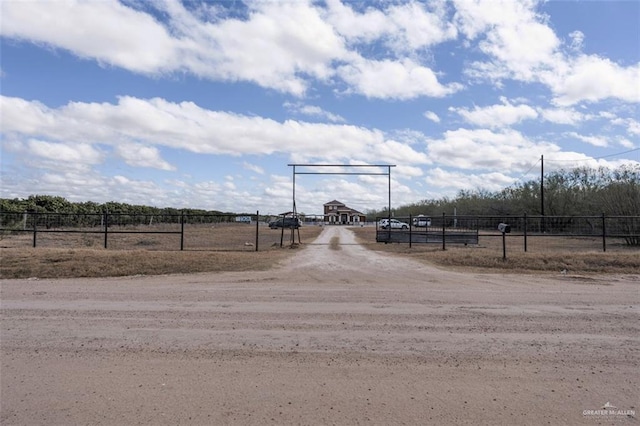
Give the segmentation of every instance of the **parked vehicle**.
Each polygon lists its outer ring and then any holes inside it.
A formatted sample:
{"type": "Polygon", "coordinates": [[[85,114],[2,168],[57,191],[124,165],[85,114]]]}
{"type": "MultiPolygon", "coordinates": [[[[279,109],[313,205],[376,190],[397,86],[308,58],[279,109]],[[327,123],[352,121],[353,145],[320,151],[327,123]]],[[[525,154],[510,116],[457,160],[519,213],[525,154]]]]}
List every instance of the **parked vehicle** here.
{"type": "Polygon", "coordinates": [[[392,229],[409,229],[409,225],[407,223],[399,221],[395,219],[382,219],[379,223],[379,227],[383,229],[389,229],[389,227],[392,229]]]}
{"type": "Polygon", "coordinates": [[[431,218],[428,216],[420,215],[413,218],[413,226],[418,227],[427,227],[431,226],[431,218]]]}
{"type": "Polygon", "coordinates": [[[297,229],[301,226],[301,222],[298,218],[288,217],[280,218],[276,220],[269,222],[269,228],[273,229],[282,228],[292,228],[297,229]]]}

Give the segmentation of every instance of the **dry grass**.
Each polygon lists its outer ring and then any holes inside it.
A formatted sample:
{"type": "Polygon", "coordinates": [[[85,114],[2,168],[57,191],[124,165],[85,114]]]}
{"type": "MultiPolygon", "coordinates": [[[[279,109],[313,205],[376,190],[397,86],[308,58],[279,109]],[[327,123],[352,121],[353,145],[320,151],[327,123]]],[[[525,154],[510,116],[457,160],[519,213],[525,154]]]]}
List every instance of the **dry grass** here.
{"type": "MultiPolygon", "coordinates": [[[[256,224],[228,223],[219,224],[186,224],[184,228],[184,250],[231,251],[245,251],[254,252],[256,243],[256,224]]],[[[133,250],[137,249],[169,251],[180,250],[181,237],[179,224],[160,224],[147,226],[111,226],[107,238],[107,249],[126,250],[133,250]],[[138,234],[122,233],[132,231],[148,232],[138,234]]],[[[36,247],[41,248],[90,248],[99,249],[104,248],[105,235],[100,228],[85,229],[92,233],[80,233],[38,232],[36,236],[36,247]]],[[[259,224],[257,245],[260,250],[267,250],[281,242],[285,245],[290,245],[293,236],[297,243],[299,235],[301,241],[313,239],[321,232],[322,228],[317,226],[304,226],[293,232],[289,229],[270,229],[264,224],[259,224]]],[[[33,246],[33,232],[26,232],[0,236],[0,246],[6,248],[27,248],[33,246]]]]}
{"type": "Polygon", "coordinates": [[[259,270],[264,270],[286,257],[290,250],[284,249],[256,252],[232,252],[176,251],[121,250],[83,249],[31,248],[27,249],[0,249],[0,278],[27,278],[31,277],[48,278],[129,276],[134,275],[156,275],[182,273],[259,270]]]}
{"type": "MultiPolygon", "coordinates": [[[[255,226],[240,224],[205,226],[189,225],[185,230],[185,251],[180,251],[180,236],[172,234],[109,234],[108,249],[103,248],[104,236],[99,234],[41,233],[37,234],[37,247],[32,249],[33,234],[20,234],[2,238],[0,252],[0,278],[31,278],[96,277],[232,271],[261,270],[268,269],[292,253],[297,244],[291,244],[292,235],[291,230],[271,230],[264,226],[260,228],[258,244],[259,251],[255,250],[255,226]]],[[[321,232],[322,228],[314,226],[302,228],[294,233],[295,242],[312,240],[321,232]]],[[[155,230],[166,230],[171,228],[156,227],[155,230]]]]}
{"type": "Polygon", "coordinates": [[[441,244],[413,244],[411,248],[406,244],[392,244],[375,243],[375,227],[352,228],[359,242],[371,250],[399,255],[430,264],[453,269],[482,272],[537,273],[543,272],[558,273],[565,270],[569,273],[628,273],[637,274],[640,269],[640,249],[626,247],[619,243],[608,247],[607,252],[603,252],[601,240],[591,238],[529,237],[527,245],[527,252],[524,252],[523,240],[519,237],[507,238],[507,259],[503,260],[502,238],[493,236],[480,236],[479,245],[448,245],[443,252],[441,244]]]}
{"type": "MultiPolygon", "coordinates": [[[[229,224],[215,227],[191,225],[185,230],[185,251],[179,251],[179,235],[117,234],[109,236],[109,249],[102,248],[103,236],[91,234],[38,234],[38,248],[31,248],[32,235],[26,234],[2,238],[0,252],[0,278],[30,278],[96,277],[255,270],[265,270],[295,252],[296,244],[291,245],[291,231],[259,229],[259,251],[255,252],[255,227],[241,224],[229,224]],[[279,247],[283,237],[284,248],[279,247]]],[[[522,273],[559,272],[566,269],[568,273],[638,273],[640,269],[640,250],[626,249],[622,245],[610,248],[603,254],[598,239],[570,238],[566,239],[543,237],[530,239],[527,254],[523,250],[522,242],[518,237],[508,239],[507,260],[502,259],[502,242],[500,237],[481,236],[479,246],[449,245],[444,252],[438,244],[414,244],[411,248],[406,244],[387,244],[375,243],[375,227],[352,228],[361,244],[372,250],[408,257],[423,262],[447,268],[471,271],[522,273]]],[[[322,227],[308,226],[299,230],[301,244],[312,241],[321,231],[322,227]]],[[[329,249],[340,249],[340,241],[336,238],[329,242],[329,249]]],[[[297,243],[298,231],[294,235],[297,243]]]]}

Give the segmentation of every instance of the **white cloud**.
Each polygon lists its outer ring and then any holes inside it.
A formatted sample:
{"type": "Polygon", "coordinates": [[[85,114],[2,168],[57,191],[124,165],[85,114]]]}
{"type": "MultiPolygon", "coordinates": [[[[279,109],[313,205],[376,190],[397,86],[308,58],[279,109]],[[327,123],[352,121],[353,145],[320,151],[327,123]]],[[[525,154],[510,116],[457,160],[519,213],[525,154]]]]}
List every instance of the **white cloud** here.
{"type": "Polygon", "coordinates": [[[577,125],[585,119],[585,115],[571,108],[539,108],[538,111],[543,119],[552,123],[558,124],[577,125]]]}
{"type": "Polygon", "coordinates": [[[161,158],[160,153],[156,147],[148,146],[135,143],[128,143],[126,144],[119,144],[116,148],[116,153],[129,165],[136,167],[147,167],[170,171],[176,168],[161,158]]]}
{"type": "Polygon", "coordinates": [[[595,102],[609,98],[615,98],[627,102],[636,103],[640,102],[640,64],[625,68],[607,59],[594,56],[581,55],[574,60],[568,61],[562,69],[557,69],[549,73],[545,73],[543,81],[547,83],[553,91],[555,96],[554,102],[559,105],[572,105],[582,101],[595,102]]]}
{"type": "Polygon", "coordinates": [[[267,118],[247,116],[203,109],[191,102],[174,103],[158,98],[147,100],[130,97],[121,97],[117,104],[103,103],[72,103],[53,110],[39,103],[30,103],[18,98],[0,97],[4,121],[4,132],[25,137],[44,134],[49,141],[66,141],[76,143],[97,143],[117,146],[118,152],[126,161],[146,166],[169,170],[173,167],[161,159],[153,147],[164,146],[198,153],[239,155],[246,154],[261,155],[284,152],[300,163],[312,159],[376,162],[382,153],[395,161],[410,164],[416,164],[425,161],[425,157],[408,146],[386,139],[382,131],[347,125],[312,123],[290,120],[279,122],[267,118]],[[125,152],[122,146],[132,146],[125,152]]]}
{"type": "Polygon", "coordinates": [[[342,39],[336,34],[332,27],[322,20],[317,9],[304,2],[260,2],[251,4],[252,9],[248,20],[228,19],[213,25],[209,23],[193,22],[189,28],[183,28],[191,42],[190,46],[192,50],[186,53],[185,61],[193,69],[203,68],[202,75],[213,78],[249,80],[263,86],[302,96],[308,87],[301,73],[320,79],[327,79],[332,75],[331,62],[346,55],[342,39]]]}
{"type": "Polygon", "coordinates": [[[462,85],[458,83],[453,83],[446,85],[440,83],[436,74],[432,69],[423,66],[410,59],[405,59],[398,61],[385,60],[379,61],[361,58],[352,60],[350,64],[339,67],[338,74],[351,86],[350,91],[361,94],[369,98],[413,99],[420,96],[443,97],[456,92],[462,89],[462,85]]]}
{"type": "Polygon", "coordinates": [[[446,7],[444,3],[433,2],[426,4],[415,2],[411,2],[391,7],[386,11],[393,26],[393,31],[389,34],[390,44],[395,50],[404,51],[411,51],[441,43],[444,41],[454,39],[457,35],[457,29],[453,24],[447,21],[446,14],[446,7]],[[433,7],[433,11],[426,10],[429,7],[433,7]]]}
{"type": "Polygon", "coordinates": [[[334,114],[323,109],[317,106],[311,105],[306,105],[302,103],[298,102],[294,103],[290,102],[285,102],[284,107],[288,110],[293,113],[305,115],[312,117],[315,117],[328,120],[328,121],[336,123],[341,123],[346,121],[344,118],[337,114],[334,114]]]}
{"type": "Polygon", "coordinates": [[[348,41],[353,42],[362,42],[371,43],[391,31],[391,24],[383,11],[369,7],[364,13],[356,13],[352,8],[338,0],[328,0],[327,20],[332,24],[338,33],[348,41]]]}
{"type": "Polygon", "coordinates": [[[145,3],[145,7],[158,7],[167,20],[161,23],[148,14],[114,1],[85,2],[77,1],[59,2],[4,2],[0,28],[3,36],[26,40],[68,50],[81,57],[145,74],[184,72],[216,80],[244,80],[281,91],[302,96],[308,85],[299,73],[322,79],[328,78],[332,73],[330,62],[344,55],[343,41],[320,17],[317,9],[304,2],[261,2],[253,4],[248,20],[227,19],[216,22],[205,21],[188,11],[178,2],[145,3]]]}
{"type": "Polygon", "coordinates": [[[473,174],[450,171],[438,167],[430,170],[424,180],[430,188],[436,188],[450,192],[458,192],[462,190],[472,190],[483,189],[491,191],[498,191],[514,183],[514,178],[499,172],[486,173],[482,174],[473,174]]]}
{"type": "Polygon", "coordinates": [[[469,123],[479,126],[493,128],[498,128],[515,124],[527,119],[533,119],[537,118],[538,114],[533,108],[527,105],[513,105],[505,98],[501,98],[502,104],[483,107],[476,107],[472,110],[451,107],[449,110],[457,113],[469,123]]]}
{"type": "Polygon", "coordinates": [[[571,41],[570,44],[570,48],[575,51],[579,52],[582,51],[583,46],[585,37],[584,33],[578,30],[571,32],[569,35],[571,41]]]}
{"type": "Polygon", "coordinates": [[[188,11],[180,1],[145,3],[141,10],[133,9],[140,4],[133,2],[127,6],[118,2],[4,2],[0,28],[3,36],[25,40],[67,50],[80,57],[95,60],[103,64],[151,75],[185,73],[208,79],[226,81],[248,81],[263,87],[299,96],[305,95],[310,85],[317,80],[325,84],[346,83],[352,86],[347,92],[364,94],[369,97],[407,99],[423,96],[441,97],[462,89],[460,84],[444,85],[438,82],[435,71],[406,56],[415,56],[415,49],[431,46],[456,37],[456,27],[448,22],[446,6],[439,3],[422,4],[413,2],[390,6],[382,11],[372,9],[360,15],[341,3],[332,0],[326,9],[306,1],[249,3],[246,18],[215,16],[215,12],[203,13],[188,11]],[[347,45],[349,39],[370,42],[383,41],[390,46],[388,58],[379,60],[362,58],[357,47],[347,45]],[[393,83],[388,89],[374,82],[375,78],[391,78],[393,83]],[[153,9],[161,21],[142,9],[153,9]]]}
{"type": "Polygon", "coordinates": [[[485,0],[475,1],[459,0],[454,2],[456,9],[456,20],[462,33],[471,41],[479,38],[478,47],[483,53],[490,57],[490,61],[476,61],[467,72],[472,76],[494,80],[509,78],[526,81],[535,81],[539,70],[552,66],[556,60],[555,53],[560,43],[552,29],[545,25],[535,11],[538,2],[534,0],[513,1],[509,0],[485,0]]]}
{"type": "Polygon", "coordinates": [[[357,43],[381,41],[398,53],[405,53],[438,44],[444,41],[454,39],[457,35],[457,28],[447,20],[446,3],[436,2],[425,3],[412,1],[399,4],[392,4],[381,10],[370,8],[361,13],[355,11],[349,5],[336,0],[329,0],[328,4],[327,19],[334,27],[348,42],[357,43]]]}
{"type": "Polygon", "coordinates": [[[248,163],[249,162],[243,162],[243,168],[247,170],[249,170],[253,172],[261,175],[265,173],[263,168],[257,165],[248,163]]]}
{"type": "Polygon", "coordinates": [[[570,34],[571,41],[566,52],[562,51],[563,45],[546,22],[548,18],[535,13],[539,1],[482,0],[476,1],[459,0],[455,2],[456,20],[462,33],[473,41],[477,40],[477,47],[490,58],[473,62],[466,72],[469,76],[481,80],[492,80],[500,87],[504,78],[531,83],[539,82],[549,87],[555,95],[554,103],[561,106],[569,106],[583,101],[595,102],[610,98],[619,99],[625,102],[640,103],[640,64],[624,67],[600,56],[580,54],[580,49],[584,41],[584,34],[576,30],[570,34]]]}
{"type": "Polygon", "coordinates": [[[593,136],[589,136],[581,135],[575,132],[568,132],[566,135],[569,137],[576,139],[594,146],[601,147],[606,147],[610,145],[607,139],[603,137],[593,136]]]}
{"type": "Polygon", "coordinates": [[[440,118],[435,112],[431,111],[427,111],[423,113],[423,115],[424,117],[436,123],[440,123],[441,119],[440,118]]]}
{"type": "Polygon", "coordinates": [[[506,129],[496,132],[485,129],[459,129],[445,132],[442,139],[434,139],[428,142],[427,153],[429,158],[433,163],[465,170],[512,170],[516,171],[525,170],[542,154],[554,154],[560,152],[560,148],[553,143],[531,141],[517,131],[506,129]]]}
{"type": "Polygon", "coordinates": [[[628,122],[628,128],[627,130],[629,134],[636,135],[640,135],[640,122],[637,122],[639,121],[633,119],[629,119],[628,122]]]}
{"type": "Polygon", "coordinates": [[[85,2],[79,1],[11,1],[2,3],[2,14],[0,14],[0,28],[3,36],[27,40],[71,51],[80,57],[95,59],[102,63],[122,67],[133,71],[152,74],[172,69],[177,62],[181,42],[173,37],[151,15],[132,9],[114,1],[85,2]]]}
{"type": "Polygon", "coordinates": [[[628,149],[632,149],[636,147],[636,145],[631,141],[625,138],[620,138],[618,141],[619,144],[623,147],[628,149]]]}
{"type": "Polygon", "coordinates": [[[58,162],[73,163],[80,163],[88,165],[98,163],[102,161],[103,156],[101,152],[88,144],[82,143],[71,143],[67,144],[61,143],[55,143],[32,139],[27,142],[29,154],[58,162]]]}

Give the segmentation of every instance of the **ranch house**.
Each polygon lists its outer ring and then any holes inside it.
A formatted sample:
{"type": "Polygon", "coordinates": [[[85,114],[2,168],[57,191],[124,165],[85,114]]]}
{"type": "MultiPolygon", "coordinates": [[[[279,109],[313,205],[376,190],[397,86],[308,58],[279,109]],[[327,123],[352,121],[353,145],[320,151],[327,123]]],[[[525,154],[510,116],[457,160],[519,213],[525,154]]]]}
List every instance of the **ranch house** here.
{"type": "Polygon", "coordinates": [[[324,204],[324,222],[330,224],[357,224],[366,222],[366,217],[363,213],[348,207],[344,203],[334,200],[324,204]]]}

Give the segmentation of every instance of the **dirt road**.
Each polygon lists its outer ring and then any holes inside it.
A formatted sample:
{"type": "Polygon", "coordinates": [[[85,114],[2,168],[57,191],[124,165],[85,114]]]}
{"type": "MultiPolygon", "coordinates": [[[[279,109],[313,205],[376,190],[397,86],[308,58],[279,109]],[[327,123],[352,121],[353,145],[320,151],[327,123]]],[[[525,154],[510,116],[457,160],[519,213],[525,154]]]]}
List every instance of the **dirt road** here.
{"type": "Polygon", "coordinates": [[[1,389],[0,422],[4,425],[257,424],[475,424],[638,424],[640,347],[640,275],[590,277],[470,274],[450,272],[370,252],[354,243],[353,234],[343,227],[327,227],[317,240],[272,271],[105,279],[11,280],[2,282],[1,389]],[[332,249],[331,240],[340,239],[339,250],[332,249]],[[617,409],[600,409],[607,403],[617,409]]]}

